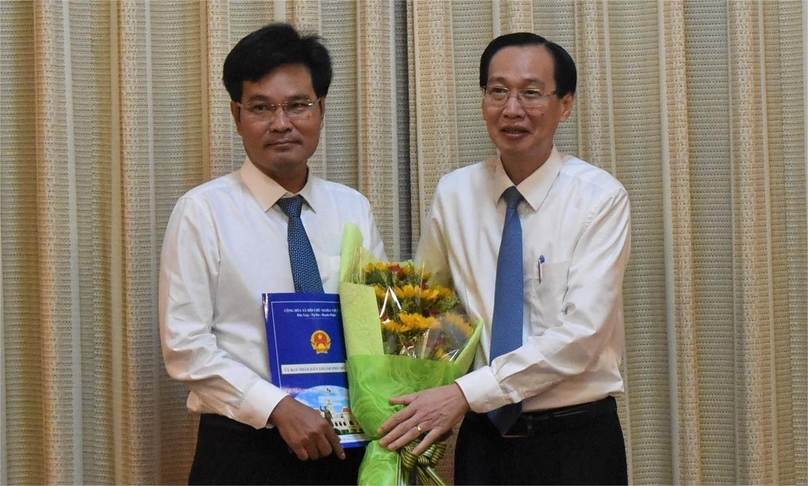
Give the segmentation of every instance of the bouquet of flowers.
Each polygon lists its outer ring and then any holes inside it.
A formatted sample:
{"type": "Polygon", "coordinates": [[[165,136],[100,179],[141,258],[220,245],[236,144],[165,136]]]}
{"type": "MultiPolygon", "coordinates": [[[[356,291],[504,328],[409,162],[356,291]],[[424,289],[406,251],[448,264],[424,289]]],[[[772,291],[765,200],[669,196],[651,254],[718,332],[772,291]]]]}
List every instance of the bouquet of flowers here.
{"type": "Polygon", "coordinates": [[[431,275],[410,262],[394,263],[380,263],[362,247],[362,237],[357,227],[347,225],[342,244],[341,280],[339,291],[347,357],[347,366],[352,413],[371,440],[359,472],[359,484],[407,484],[413,473],[417,474],[420,484],[443,484],[434,469],[445,448],[443,443],[434,444],[418,457],[410,452],[418,442],[413,442],[398,452],[392,452],[379,445],[377,431],[380,425],[402,407],[389,404],[389,398],[451,383],[467,371],[474,357],[482,326],[478,322],[472,323],[461,308],[458,296],[450,288],[430,284],[431,275]]]}

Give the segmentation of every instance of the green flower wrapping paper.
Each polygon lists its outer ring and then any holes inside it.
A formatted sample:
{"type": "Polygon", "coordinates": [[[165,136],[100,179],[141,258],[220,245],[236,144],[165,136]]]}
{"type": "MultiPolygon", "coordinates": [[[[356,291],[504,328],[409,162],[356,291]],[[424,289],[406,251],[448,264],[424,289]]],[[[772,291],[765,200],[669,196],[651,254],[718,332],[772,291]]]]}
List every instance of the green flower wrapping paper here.
{"type": "MultiPolygon", "coordinates": [[[[389,398],[452,383],[457,378],[466,373],[474,358],[482,327],[478,322],[462,348],[442,359],[426,359],[404,355],[385,354],[380,308],[377,293],[373,286],[357,283],[357,271],[378,262],[363,246],[362,236],[358,228],[347,224],[343,237],[339,292],[347,355],[347,366],[351,409],[354,416],[371,439],[359,472],[359,485],[407,485],[414,472],[420,484],[443,484],[434,469],[445,448],[445,444],[435,444],[419,457],[409,453],[415,442],[398,452],[392,452],[380,446],[377,431],[380,425],[403,406],[389,404],[389,398]]],[[[427,349],[426,342],[402,344],[402,351],[414,348],[427,349]]]]}

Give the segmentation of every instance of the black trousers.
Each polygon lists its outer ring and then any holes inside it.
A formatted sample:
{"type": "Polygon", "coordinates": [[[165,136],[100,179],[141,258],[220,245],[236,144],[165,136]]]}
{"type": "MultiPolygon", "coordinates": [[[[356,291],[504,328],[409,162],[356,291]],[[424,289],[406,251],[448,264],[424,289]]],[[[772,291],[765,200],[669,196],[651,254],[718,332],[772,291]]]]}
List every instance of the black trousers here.
{"type": "Polygon", "coordinates": [[[625,445],[614,398],[609,397],[597,402],[550,411],[522,414],[516,424],[506,435],[515,437],[503,437],[485,414],[468,413],[459,429],[455,454],[455,484],[627,484],[627,467],[625,445]]]}
{"type": "Polygon", "coordinates": [[[219,415],[204,414],[200,420],[196,451],[189,478],[189,484],[320,484],[324,485],[345,484],[357,485],[358,469],[365,452],[365,447],[344,449],[348,458],[341,460],[333,455],[318,460],[302,461],[290,450],[275,428],[257,430],[252,427],[219,415]]]}

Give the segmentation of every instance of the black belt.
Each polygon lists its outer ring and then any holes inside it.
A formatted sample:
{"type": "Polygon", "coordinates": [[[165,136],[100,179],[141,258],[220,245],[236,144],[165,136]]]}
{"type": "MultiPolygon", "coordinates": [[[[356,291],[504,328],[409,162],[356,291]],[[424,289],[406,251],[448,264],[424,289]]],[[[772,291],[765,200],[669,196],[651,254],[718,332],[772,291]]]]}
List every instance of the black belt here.
{"type": "Polygon", "coordinates": [[[584,425],[601,416],[617,412],[617,407],[615,397],[609,397],[596,401],[583,404],[549,410],[533,412],[525,412],[521,414],[514,424],[503,436],[507,438],[530,437],[542,433],[573,428],[584,425]]]}

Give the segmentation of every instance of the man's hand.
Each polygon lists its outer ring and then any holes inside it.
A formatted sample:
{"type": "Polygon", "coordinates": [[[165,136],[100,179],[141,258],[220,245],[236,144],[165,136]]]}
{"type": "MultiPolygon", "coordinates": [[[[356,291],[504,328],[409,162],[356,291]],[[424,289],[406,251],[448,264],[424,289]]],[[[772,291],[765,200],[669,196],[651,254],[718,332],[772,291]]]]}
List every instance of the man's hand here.
{"type": "Polygon", "coordinates": [[[390,404],[403,404],[407,407],[392,416],[379,428],[378,432],[381,436],[380,445],[392,451],[399,449],[420,436],[424,435],[420,444],[413,450],[413,454],[420,455],[434,442],[449,435],[453,427],[462,420],[465,413],[469,411],[469,405],[459,386],[452,384],[423,391],[418,393],[395,397],[390,399],[390,404]]]}
{"type": "Polygon", "coordinates": [[[288,395],[278,403],[270,416],[270,422],[276,426],[282,438],[294,452],[300,460],[312,460],[325,457],[333,453],[341,459],[346,457],[337,434],[330,424],[321,416],[319,412],[299,402],[288,395]]]}

